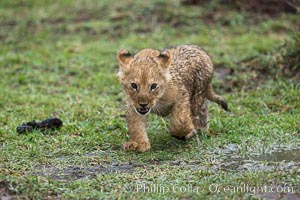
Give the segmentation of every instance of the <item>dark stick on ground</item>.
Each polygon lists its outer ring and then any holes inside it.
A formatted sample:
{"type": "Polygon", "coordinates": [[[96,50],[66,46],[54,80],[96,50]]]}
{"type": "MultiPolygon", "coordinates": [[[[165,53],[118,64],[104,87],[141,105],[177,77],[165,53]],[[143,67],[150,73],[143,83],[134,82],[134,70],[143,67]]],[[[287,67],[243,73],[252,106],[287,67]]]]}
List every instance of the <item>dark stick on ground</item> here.
{"type": "Polygon", "coordinates": [[[29,122],[23,123],[19,126],[17,127],[17,131],[20,135],[21,134],[28,132],[32,132],[34,130],[39,130],[43,131],[48,130],[52,130],[59,129],[63,124],[62,120],[58,118],[49,118],[37,123],[35,120],[29,122]]]}

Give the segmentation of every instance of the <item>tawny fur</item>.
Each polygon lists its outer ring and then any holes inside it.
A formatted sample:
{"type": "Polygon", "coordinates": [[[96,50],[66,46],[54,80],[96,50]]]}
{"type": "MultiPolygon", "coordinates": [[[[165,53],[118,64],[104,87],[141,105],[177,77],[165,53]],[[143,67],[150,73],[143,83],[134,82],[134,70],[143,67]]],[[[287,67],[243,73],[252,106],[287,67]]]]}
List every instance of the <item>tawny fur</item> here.
{"type": "Polygon", "coordinates": [[[130,141],[124,144],[124,150],[136,150],[140,152],[147,151],[150,147],[150,143],[146,131],[147,122],[146,115],[149,113],[145,113],[151,109],[151,113],[163,116],[171,115],[170,135],[181,139],[187,139],[194,135],[198,130],[204,130],[208,128],[208,118],[207,99],[219,104],[226,110],[228,110],[227,104],[222,97],[214,93],[211,83],[213,73],[213,64],[209,55],[199,47],[194,45],[182,45],[160,51],[153,49],[144,49],[133,56],[125,49],[118,50],[117,58],[120,65],[119,78],[125,94],[127,110],[126,115],[130,137],[130,141]]]}

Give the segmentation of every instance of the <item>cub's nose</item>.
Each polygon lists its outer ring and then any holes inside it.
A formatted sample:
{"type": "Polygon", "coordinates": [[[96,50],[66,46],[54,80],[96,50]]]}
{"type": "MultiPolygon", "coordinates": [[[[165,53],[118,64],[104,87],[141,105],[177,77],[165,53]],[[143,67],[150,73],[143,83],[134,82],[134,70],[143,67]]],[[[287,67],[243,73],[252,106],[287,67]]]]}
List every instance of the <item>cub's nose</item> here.
{"type": "Polygon", "coordinates": [[[147,106],[150,104],[146,102],[142,102],[138,104],[143,108],[147,107],[147,106]]]}

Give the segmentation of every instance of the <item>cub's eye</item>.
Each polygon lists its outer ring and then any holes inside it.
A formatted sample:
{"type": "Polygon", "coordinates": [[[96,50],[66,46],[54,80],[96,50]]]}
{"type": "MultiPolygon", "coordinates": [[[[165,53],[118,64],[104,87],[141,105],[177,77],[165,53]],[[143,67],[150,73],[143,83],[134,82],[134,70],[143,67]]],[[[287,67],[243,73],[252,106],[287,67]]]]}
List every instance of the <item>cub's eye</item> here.
{"type": "Polygon", "coordinates": [[[131,87],[135,90],[137,90],[138,87],[136,83],[131,83],[131,87]]]}
{"type": "Polygon", "coordinates": [[[151,91],[155,90],[157,88],[157,84],[155,83],[153,83],[150,87],[151,91]]]}

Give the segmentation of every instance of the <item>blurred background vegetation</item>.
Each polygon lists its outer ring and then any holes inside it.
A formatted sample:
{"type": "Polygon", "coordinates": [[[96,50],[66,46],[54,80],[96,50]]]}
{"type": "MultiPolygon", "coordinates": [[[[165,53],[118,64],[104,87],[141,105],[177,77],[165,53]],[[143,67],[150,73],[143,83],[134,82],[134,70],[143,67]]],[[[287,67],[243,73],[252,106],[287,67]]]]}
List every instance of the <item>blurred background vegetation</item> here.
{"type": "MultiPolygon", "coordinates": [[[[44,45],[50,51],[64,47],[69,55],[81,52],[83,46],[82,43],[88,44],[92,51],[98,51],[98,56],[106,56],[105,65],[113,65],[115,51],[122,46],[134,51],[148,47],[152,47],[160,49],[178,44],[189,43],[197,44],[205,48],[212,56],[217,68],[216,72],[220,73],[220,77],[227,80],[229,86],[219,86],[229,90],[234,86],[245,87],[245,79],[252,81],[258,79],[261,75],[266,76],[271,75],[272,77],[282,75],[289,77],[299,77],[299,0],[256,0],[252,1],[224,0],[183,0],[134,2],[129,0],[118,2],[105,0],[101,1],[61,1],[57,2],[32,0],[30,1],[2,1],[0,19],[1,26],[0,37],[1,43],[5,45],[3,50],[16,45],[12,48],[16,53],[22,49],[28,49],[36,45],[44,45]],[[98,48],[90,43],[98,42],[98,48]],[[239,72],[243,72],[241,78],[239,72]]],[[[19,54],[18,59],[22,59],[19,54]]]]}
{"type": "MultiPolygon", "coordinates": [[[[231,159],[225,151],[227,147],[236,147],[237,151],[226,150],[242,161],[233,164],[239,166],[250,166],[246,161],[255,153],[260,153],[283,146],[299,148],[300,56],[300,33],[299,0],[293,0],[146,0],[142,1],[128,0],[1,0],[0,5],[0,184],[0,195],[16,195],[21,198],[39,199],[64,198],[104,198],[108,194],[113,198],[145,199],[149,197],[142,193],[132,194],[132,189],[139,180],[148,184],[159,183],[164,185],[177,184],[207,187],[212,183],[233,184],[284,184],[299,185],[299,162],[295,162],[291,168],[280,169],[276,163],[262,162],[262,170],[255,171],[256,166],[241,170],[229,169],[231,159]],[[180,44],[197,44],[209,52],[215,64],[215,75],[213,82],[216,91],[228,100],[232,113],[225,113],[215,104],[209,104],[210,120],[210,131],[185,144],[169,137],[167,123],[159,117],[151,116],[148,132],[152,145],[152,150],[143,154],[125,153],[121,148],[123,143],[128,139],[123,109],[124,99],[117,77],[118,66],[115,58],[118,48],[127,48],[133,53],[143,48],[154,48],[161,49],[180,44]],[[57,116],[63,120],[64,125],[61,130],[49,133],[35,132],[18,136],[15,129],[20,123],[36,119],[43,119],[50,116],[57,116]],[[130,168],[123,173],[109,173],[110,168],[119,170],[118,166],[130,168]]],[[[167,194],[168,198],[203,198],[238,199],[245,198],[245,194],[210,194],[207,190],[198,194],[189,193],[167,194]]],[[[156,199],[156,194],[147,194],[156,199]]]]}

